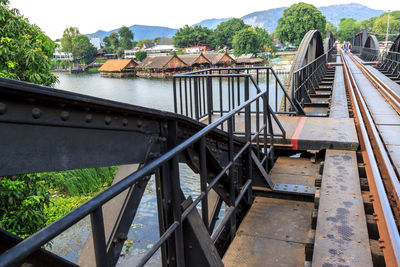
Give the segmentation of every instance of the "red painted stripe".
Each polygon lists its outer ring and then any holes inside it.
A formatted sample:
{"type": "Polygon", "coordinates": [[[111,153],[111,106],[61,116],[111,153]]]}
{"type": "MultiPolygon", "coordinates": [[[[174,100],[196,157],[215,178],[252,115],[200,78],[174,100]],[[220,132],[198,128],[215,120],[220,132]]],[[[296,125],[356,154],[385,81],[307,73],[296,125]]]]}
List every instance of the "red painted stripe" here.
{"type": "Polygon", "coordinates": [[[301,133],[307,118],[308,117],[301,117],[299,121],[295,131],[291,139],[291,143],[294,151],[298,149],[298,139],[301,133]]]}

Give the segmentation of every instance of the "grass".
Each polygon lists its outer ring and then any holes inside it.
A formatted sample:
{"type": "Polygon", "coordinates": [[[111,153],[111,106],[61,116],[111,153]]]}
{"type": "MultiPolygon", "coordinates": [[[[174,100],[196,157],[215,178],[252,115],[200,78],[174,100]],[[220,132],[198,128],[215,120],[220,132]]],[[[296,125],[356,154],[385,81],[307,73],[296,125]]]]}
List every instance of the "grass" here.
{"type": "Polygon", "coordinates": [[[118,167],[105,167],[85,169],[80,169],[68,171],[61,172],[56,177],[55,183],[57,187],[61,192],[70,196],[83,196],[91,194],[100,191],[100,188],[107,187],[111,184],[118,169],[118,167]]]}
{"type": "Polygon", "coordinates": [[[88,68],[88,73],[98,73],[98,71],[99,73],[98,68],[88,68]]]}

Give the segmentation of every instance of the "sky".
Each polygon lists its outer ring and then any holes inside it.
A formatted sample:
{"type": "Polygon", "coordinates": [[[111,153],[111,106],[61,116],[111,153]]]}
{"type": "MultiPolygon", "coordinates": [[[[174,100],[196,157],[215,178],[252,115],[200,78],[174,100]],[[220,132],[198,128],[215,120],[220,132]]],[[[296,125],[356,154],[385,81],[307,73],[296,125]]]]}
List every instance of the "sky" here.
{"type": "MultiPolygon", "coordinates": [[[[101,30],[108,31],[123,26],[130,26],[136,24],[179,28],[187,24],[191,25],[210,18],[240,17],[253,12],[287,6],[300,2],[291,0],[269,1],[264,0],[228,1],[204,0],[197,1],[179,0],[106,0],[70,0],[66,1],[48,0],[10,0],[10,6],[19,10],[30,22],[38,25],[52,39],[61,38],[64,29],[71,26],[78,27],[81,33],[91,33],[101,30]]],[[[388,10],[400,10],[400,0],[364,0],[358,2],[373,9],[388,10]]],[[[358,1],[344,0],[330,0],[326,1],[316,0],[309,1],[304,1],[318,7],[338,4],[355,3],[358,1]]]]}

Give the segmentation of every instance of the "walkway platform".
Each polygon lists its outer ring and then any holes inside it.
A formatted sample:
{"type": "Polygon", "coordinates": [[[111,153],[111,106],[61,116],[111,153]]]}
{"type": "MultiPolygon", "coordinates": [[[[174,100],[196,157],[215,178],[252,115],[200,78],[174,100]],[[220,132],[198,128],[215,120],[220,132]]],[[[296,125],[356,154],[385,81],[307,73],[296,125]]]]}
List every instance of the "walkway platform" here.
{"type": "MultiPolygon", "coordinates": [[[[329,117],[338,119],[339,118],[349,118],[347,98],[346,95],[346,90],[344,82],[343,67],[341,66],[336,66],[335,77],[332,93],[332,94],[329,117]]],[[[341,63],[341,58],[337,56],[337,62],[341,63]]]]}
{"type": "Polygon", "coordinates": [[[312,266],[362,266],[364,267],[373,266],[369,244],[369,240],[366,220],[360,186],[357,161],[356,152],[352,151],[327,150],[325,160],[323,173],[315,240],[312,266]]]}
{"type": "MultiPolygon", "coordinates": [[[[286,139],[278,137],[275,138],[275,143],[278,144],[291,145],[294,150],[311,150],[334,149],[356,150],[359,144],[353,119],[347,118],[332,118],[310,117],[278,116],[278,118],[286,132],[286,139]]],[[[244,115],[237,115],[235,118],[235,131],[238,133],[244,132],[245,123],[245,119],[244,115]]],[[[256,131],[256,117],[252,115],[251,120],[252,131],[256,131]]],[[[276,123],[273,124],[274,134],[280,134],[281,132],[276,123]]],[[[213,115],[212,122],[221,117],[218,115],[213,115]]],[[[260,125],[262,125],[263,118],[260,116],[260,125]]],[[[207,124],[207,118],[201,121],[207,124]]],[[[224,126],[226,130],[226,123],[224,126]]]]}
{"type": "Polygon", "coordinates": [[[305,248],[308,241],[308,233],[311,228],[311,215],[314,207],[314,203],[261,197],[256,197],[252,206],[240,226],[238,230],[235,238],[229,247],[223,259],[224,265],[228,267],[241,266],[304,266],[305,258],[305,248]]]}

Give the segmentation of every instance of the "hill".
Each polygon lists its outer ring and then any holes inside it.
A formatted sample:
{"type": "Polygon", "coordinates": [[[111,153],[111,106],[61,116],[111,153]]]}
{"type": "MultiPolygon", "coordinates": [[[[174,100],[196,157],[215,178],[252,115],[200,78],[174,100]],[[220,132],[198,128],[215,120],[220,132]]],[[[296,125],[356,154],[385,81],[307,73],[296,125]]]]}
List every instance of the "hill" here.
{"type": "MultiPolygon", "coordinates": [[[[379,16],[385,12],[382,10],[376,10],[360,4],[354,3],[344,4],[327,6],[318,8],[325,16],[327,20],[331,22],[337,27],[342,17],[353,18],[357,20],[364,20],[374,16],[379,16]]],[[[277,8],[254,12],[241,17],[245,23],[254,26],[258,26],[266,28],[270,32],[274,31],[278,23],[278,19],[283,16],[283,10],[287,7],[280,7],[282,8],[277,8]]],[[[172,37],[176,33],[177,29],[159,26],[133,25],[129,27],[134,34],[134,40],[145,39],[153,39],[157,37],[172,37]]],[[[231,19],[229,18],[215,18],[211,19],[207,19],[193,25],[199,25],[207,27],[211,29],[215,29],[219,23],[231,19]]],[[[106,36],[113,32],[119,31],[115,29],[107,32],[100,30],[94,33],[87,34],[88,37],[98,37],[102,40],[106,36]]]]}

